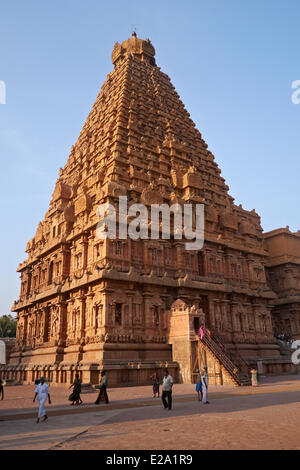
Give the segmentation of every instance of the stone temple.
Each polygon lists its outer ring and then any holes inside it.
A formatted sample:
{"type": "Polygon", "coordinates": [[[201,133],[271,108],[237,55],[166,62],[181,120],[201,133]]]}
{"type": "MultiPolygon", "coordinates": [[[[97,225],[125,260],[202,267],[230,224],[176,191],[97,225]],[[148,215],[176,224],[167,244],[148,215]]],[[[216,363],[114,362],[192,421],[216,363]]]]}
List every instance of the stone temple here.
{"type": "Polygon", "coordinates": [[[290,364],[281,356],[274,337],[271,313],[277,296],[267,283],[266,272],[267,252],[258,214],[235,205],[218,165],[175,90],[168,76],[156,65],[154,48],[149,39],[143,41],[134,34],[121,44],[116,43],[112,52],[113,71],[109,73],[64,167],[59,173],[48,211],[25,249],[29,257],[18,268],[21,278],[21,294],[12,309],[18,316],[16,347],[2,375],[27,383],[42,375],[57,384],[72,382],[76,370],[80,372],[83,383],[99,383],[99,374],[103,367],[108,371],[110,385],[145,384],[154,371],[167,367],[179,381],[191,382],[196,369],[204,362],[208,364],[211,377],[216,383],[239,382],[236,372],[241,373],[241,364],[256,364],[258,357],[264,361],[266,372],[288,370],[290,364]],[[100,240],[95,233],[99,218],[96,213],[98,205],[108,202],[117,207],[119,196],[128,196],[128,204],[142,203],[148,207],[152,204],[205,204],[205,244],[201,251],[185,250],[185,239],[112,239],[100,240]],[[198,331],[202,323],[212,333],[208,342],[200,347],[198,331]]]}

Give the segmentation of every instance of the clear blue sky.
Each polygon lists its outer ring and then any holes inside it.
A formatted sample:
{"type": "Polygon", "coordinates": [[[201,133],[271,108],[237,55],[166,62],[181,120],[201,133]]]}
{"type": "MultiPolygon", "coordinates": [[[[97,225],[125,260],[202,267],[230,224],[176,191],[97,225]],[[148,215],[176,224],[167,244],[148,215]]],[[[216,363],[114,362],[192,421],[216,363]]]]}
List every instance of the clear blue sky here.
{"type": "Polygon", "coordinates": [[[59,170],[64,164],[106,76],[113,68],[110,57],[115,40],[121,42],[130,36],[134,24],[139,37],[149,37],[155,46],[157,63],[169,76],[216,159],[229,186],[231,195],[248,210],[255,209],[260,214],[264,231],[287,225],[293,230],[300,230],[299,202],[299,143],[300,105],[291,104],[291,83],[300,78],[299,50],[300,38],[300,0],[162,0],[114,0],[110,2],[99,0],[2,0],[0,6],[0,77],[7,85],[7,104],[0,106],[1,210],[1,236],[0,315],[9,312],[12,302],[19,296],[19,280],[15,270],[19,262],[24,260],[26,242],[34,236],[37,225],[46,212],[59,170]]]}

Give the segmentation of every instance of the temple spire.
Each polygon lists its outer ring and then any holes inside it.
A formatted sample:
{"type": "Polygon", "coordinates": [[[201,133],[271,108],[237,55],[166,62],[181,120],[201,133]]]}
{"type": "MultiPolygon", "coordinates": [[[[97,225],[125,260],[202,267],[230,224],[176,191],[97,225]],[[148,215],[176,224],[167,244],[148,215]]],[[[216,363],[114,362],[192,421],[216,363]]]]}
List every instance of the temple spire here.
{"type": "Polygon", "coordinates": [[[155,60],[155,50],[149,38],[145,40],[137,37],[136,31],[132,31],[132,36],[120,44],[116,41],[112,54],[112,61],[114,65],[121,59],[127,55],[131,55],[133,54],[138,56],[152,65],[156,65],[155,60]]]}

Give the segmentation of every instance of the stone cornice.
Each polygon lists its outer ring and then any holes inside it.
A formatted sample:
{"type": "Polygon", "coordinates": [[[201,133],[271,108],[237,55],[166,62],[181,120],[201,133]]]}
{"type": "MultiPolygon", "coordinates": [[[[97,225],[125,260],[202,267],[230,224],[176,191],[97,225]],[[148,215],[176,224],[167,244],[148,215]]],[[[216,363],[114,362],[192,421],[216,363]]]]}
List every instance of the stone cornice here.
{"type": "Polygon", "coordinates": [[[252,289],[243,287],[233,286],[226,282],[219,281],[215,282],[211,281],[198,281],[185,278],[171,279],[166,276],[160,277],[153,275],[142,275],[132,271],[128,273],[120,272],[112,268],[109,270],[102,270],[101,272],[92,274],[86,274],[79,280],[74,280],[66,283],[58,288],[48,289],[46,295],[42,293],[37,295],[33,298],[26,301],[15,304],[13,307],[16,312],[34,304],[58,295],[65,294],[97,281],[106,280],[111,280],[131,282],[139,284],[146,284],[171,287],[176,288],[182,287],[204,291],[242,294],[253,297],[261,297],[265,299],[273,299],[277,296],[270,290],[261,290],[266,287],[262,284],[262,288],[252,289]]]}

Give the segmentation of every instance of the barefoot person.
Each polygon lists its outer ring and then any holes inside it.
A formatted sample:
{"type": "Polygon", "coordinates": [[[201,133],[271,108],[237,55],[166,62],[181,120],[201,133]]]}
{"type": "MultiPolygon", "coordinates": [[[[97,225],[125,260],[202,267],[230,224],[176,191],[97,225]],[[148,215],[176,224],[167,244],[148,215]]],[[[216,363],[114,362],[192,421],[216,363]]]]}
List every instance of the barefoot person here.
{"type": "Polygon", "coordinates": [[[101,377],[100,390],[96,401],[95,404],[99,404],[99,403],[101,400],[102,395],[104,395],[105,400],[106,404],[109,404],[109,401],[107,393],[107,383],[106,372],[104,371],[101,372],[101,377]]]}
{"type": "Polygon", "coordinates": [[[201,379],[203,392],[203,396],[202,403],[205,404],[209,404],[208,399],[207,401],[208,385],[208,379],[207,366],[204,366],[204,371],[202,375],[201,374],[201,379]]]}
{"type": "Polygon", "coordinates": [[[42,417],[44,422],[48,417],[46,413],[45,407],[45,403],[48,396],[48,401],[50,405],[52,403],[51,402],[48,383],[46,385],[44,377],[40,377],[40,382],[37,386],[35,390],[35,395],[33,401],[34,403],[36,399],[36,397],[38,398],[39,406],[38,417],[36,423],[37,421],[37,424],[42,417]]]}
{"type": "Polygon", "coordinates": [[[76,403],[76,405],[82,404],[82,401],[80,396],[81,390],[81,381],[78,373],[76,373],[74,382],[69,388],[69,389],[73,387],[73,391],[68,398],[68,400],[72,402],[71,405],[75,405],[73,404],[76,403]]]}
{"type": "Polygon", "coordinates": [[[164,408],[167,409],[167,407],[170,411],[172,408],[172,393],[173,379],[171,375],[170,376],[168,370],[165,370],[165,375],[163,379],[162,392],[162,400],[164,408]]]}

